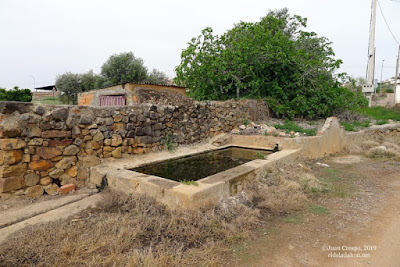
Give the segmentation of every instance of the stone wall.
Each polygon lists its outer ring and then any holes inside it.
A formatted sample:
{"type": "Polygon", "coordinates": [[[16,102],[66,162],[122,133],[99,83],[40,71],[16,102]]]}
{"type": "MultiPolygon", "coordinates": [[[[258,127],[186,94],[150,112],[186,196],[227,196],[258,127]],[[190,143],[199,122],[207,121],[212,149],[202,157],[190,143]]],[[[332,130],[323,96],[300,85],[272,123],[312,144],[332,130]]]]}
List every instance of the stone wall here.
{"type": "Polygon", "coordinates": [[[244,100],[240,101],[212,102],[194,102],[190,104],[178,106],[169,106],[145,104],[112,108],[100,108],[92,107],[41,105],[28,103],[8,102],[0,102],[0,193],[4,198],[13,195],[25,195],[29,197],[35,197],[41,195],[45,192],[50,195],[56,193],[60,185],[72,183],[78,186],[85,184],[89,176],[89,168],[100,163],[102,158],[119,158],[124,155],[148,153],[164,149],[164,143],[168,135],[174,143],[183,144],[189,144],[196,143],[220,133],[227,132],[240,125],[246,119],[257,121],[264,119],[268,116],[268,108],[265,102],[253,100],[244,100]]]}

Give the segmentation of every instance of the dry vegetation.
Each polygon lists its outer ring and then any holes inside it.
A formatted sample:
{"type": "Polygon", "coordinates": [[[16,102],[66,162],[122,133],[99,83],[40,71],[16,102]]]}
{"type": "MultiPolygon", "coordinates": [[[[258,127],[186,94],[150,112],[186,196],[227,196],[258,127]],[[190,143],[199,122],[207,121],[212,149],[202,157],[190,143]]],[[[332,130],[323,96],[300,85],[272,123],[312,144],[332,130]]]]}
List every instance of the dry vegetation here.
{"type": "Polygon", "coordinates": [[[283,166],[276,166],[243,192],[220,203],[214,208],[192,212],[186,211],[171,211],[147,197],[139,196],[130,196],[108,192],[106,200],[101,207],[84,212],[81,217],[27,228],[0,247],[0,266],[126,266],[169,266],[201,264],[208,265],[220,265],[224,258],[229,255],[231,246],[241,240],[255,237],[256,230],[269,216],[286,214],[303,209],[308,200],[307,193],[310,187],[319,186],[318,181],[301,163],[283,166]]]}

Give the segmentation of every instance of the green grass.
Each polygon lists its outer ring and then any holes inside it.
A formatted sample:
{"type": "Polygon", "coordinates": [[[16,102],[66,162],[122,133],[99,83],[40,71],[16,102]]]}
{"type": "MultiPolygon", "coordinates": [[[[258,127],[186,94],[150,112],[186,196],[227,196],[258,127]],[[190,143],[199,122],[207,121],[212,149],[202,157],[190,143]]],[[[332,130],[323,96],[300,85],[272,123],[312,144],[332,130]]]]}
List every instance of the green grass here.
{"type": "Polygon", "coordinates": [[[336,169],[331,168],[327,168],[322,171],[320,179],[324,185],[324,189],[317,193],[316,195],[323,193],[331,197],[346,198],[351,196],[353,189],[350,183],[347,183],[354,178],[353,174],[336,169]]]}
{"type": "Polygon", "coordinates": [[[250,125],[251,121],[247,119],[243,121],[243,124],[246,126],[250,125]]]}
{"type": "Polygon", "coordinates": [[[59,100],[59,98],[57,97],[43,97],[41,98],[34,98],[32,99],[32,103],[51,104],[58,105],[64,104],[59,100]]]}
{"type": "Polygon", "coordinates": [[[301,215],[295,215],[297,216],[288,217],[283,220],[286,223],[296,224],[300,224],[304,223],[304,217],[301,215]]]}
{"type": "Polygon", "coordinates": [[[366,108],[358,109],[357,112],[365,116],[370,117],[378,121],[383,121],[391,119],[395,121],[400,121],[400,110],[398,110],[382,107],[374,107],[370,108],[366,108]]]}
{"type": "Polygon", "coordinates": [[[330,213],[330,212],[327,208],[320,206],[312,204],[309,209],[311,213],[322,215],[325,215],[330,213]]]}
{"type": "Polygon", "coordinates": [[[172,139],[168,134],[165,138],[165,147],[170,153],[174,153],[176,149],[177,149],[176,144],[175,145],[172,141],[172,139]]]}
{"type": "Polygon", "coordinates": [[[265,159],[266,155],[262,154],[261,152],[257,152],[254,156],[255,159],[265,159]]]}
{"type": "Polygon", "coordinates": [[[181,181],[182,184],[189,185],[199,186],[199,184],[195,181],[189,180],[191,181],[181,181]]]}
{"type": "Polygon", "coordinates": [[[277,124],[273,126],[277,129],[283,130],[287,133],[289,133],[292,131],[306,134],[308,136],[315,136],[317,133],[317,129],[315,128],[309,129],[305,129],[295,123],[296,122],[290,121],[285,121],[285,123],[283,124],[277,124]]]}
{"type": "Polygon", "coordinates": [[[376,124],[379,125],[384,125],[388,123],[388,120],[379,120],[379,122],[378,120],[376,124]]]}
{"type": "Polygon", "coordinates": [[[348,131],[355,131],[353,132],[359,131],[359,130],[364,128],[369,127],[370,123],[370,121],[368,120],[364,121],[360,121],[346,122],[340,122],[343,127],[344,125],[345,130],[348,131]]]}

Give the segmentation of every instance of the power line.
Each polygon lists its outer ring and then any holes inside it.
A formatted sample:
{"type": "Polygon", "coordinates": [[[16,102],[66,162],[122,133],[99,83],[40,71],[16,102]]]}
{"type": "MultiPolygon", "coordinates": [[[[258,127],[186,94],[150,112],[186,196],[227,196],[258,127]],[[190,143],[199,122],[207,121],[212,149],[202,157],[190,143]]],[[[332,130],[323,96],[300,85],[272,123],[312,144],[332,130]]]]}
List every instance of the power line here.
{"type": "Polygon", "coordinates": [[[399,46],[400,44],[400,43],[395,36],[392,31],[387,21],[382,9],[379,1],[377,1],[379,8],[384,20],[389,31],[394,39],[397,43],[399,46]]]}

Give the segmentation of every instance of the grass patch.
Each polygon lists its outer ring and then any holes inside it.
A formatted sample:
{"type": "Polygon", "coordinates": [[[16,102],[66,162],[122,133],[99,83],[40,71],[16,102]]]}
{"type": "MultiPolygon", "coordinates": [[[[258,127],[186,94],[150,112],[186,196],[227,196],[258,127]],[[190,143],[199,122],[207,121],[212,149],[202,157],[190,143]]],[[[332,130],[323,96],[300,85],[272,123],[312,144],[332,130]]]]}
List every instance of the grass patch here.
{"type": "Polygon", "coordinates": [[[63,104],[58,97],[44,97],[38,98],[36,97],[32,99],[32,102],[35,103],[48,104],[61,105],[63,104]]]}
{"type": "Polygon", "coordinates": [[[396,121],[400,121],[400,110],[382,107],[372,107],[370,108],[365,108],[359,109],[356,111],[365,116],[370,117],[378,121],[386,121],[390,119],[396,121]]]}
{"type": "Polygon", "coordinates": [[[257,152],[254,156],[255,159],[263,159],[263,161],[266,157],[267,156],[260,152],[257,152]]]}
{"type": "Polygon", "coordinates": [[[379,120],[379,122],[378,120],[376,124],[379,125],[383,125],[388,124],[388,120],[379,120]]]}
{"type": "Polygon", "coordinates": [[[294,122],[292,121],[285,121],[285,123],[283,124],[277,124],[273,126],[277,129],[283,130],[287,133],[289,133],[292,131],[306,134],[308,136],[314,136],[317,134],[317,130],[316,128],[308,129],[303,128],[294,122]]]}
{"type": "Polygon", "coordinates": [[[199,186],[199,184],[195,181],[189,180],[191,181],[181,181],[182,184],[189,185],[199,186]]]}
{"type": "Polygon", "coordinates": [[[344,127],[346,131],[352,131],[356,132],[364,128],[369,127],[370,123],[370,121],[368,120],[364,121],[360,121],[346,122],[340,122],[343,127],[344,125],[344,127]]]}
{"type": "Polygon", "coordinates": [[[167,149],[170,153],[174,153],[177,148],[176,144],[173,143],[172,139],[168,134],[165,138],[165,145],[166,151],[167,149]]]}
{"type": "Polygon", "coordinates": [[[247,126],[250,125],[251,121],[247,119],[243,121],[243,125],[247,126]]]}
{"type": "Polygon", "coordinates": [[[292,216],[288,217],[283,220],[285,223],[296,224],[303,224],[304,222],[304,217],[301,215],[295,215],[297,216],[292,216]]]}
{"type": "Polygon", "coordinates": [[[321,206],[315,205],[314,204],[310,206],[309,209],[311,213],[322,215],[325,215],[330,213],[329,209],[326,208],[321,206]]]}
{"type": "Polygon", "coordinates": [[[351,196],[352,186],[347,182],[352,179],[351,173],[345,172],[341,170],[331,168],[327,168],[322,170],[321,176],[321,180],[324,184],[324,189],[317,193],[322,193],[331,196],[331,197],[346,198],[351,196]]]}

